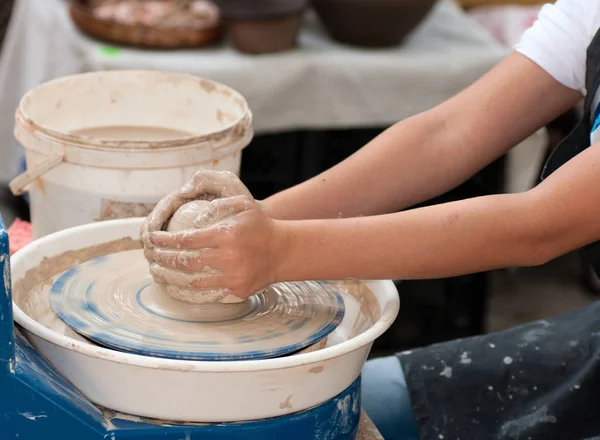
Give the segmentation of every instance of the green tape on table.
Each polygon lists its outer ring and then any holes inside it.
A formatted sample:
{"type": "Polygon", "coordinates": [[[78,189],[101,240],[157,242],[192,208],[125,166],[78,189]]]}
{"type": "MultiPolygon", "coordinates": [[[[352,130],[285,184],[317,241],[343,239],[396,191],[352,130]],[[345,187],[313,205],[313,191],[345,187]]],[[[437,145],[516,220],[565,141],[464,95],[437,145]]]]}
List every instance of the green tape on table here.
{"type": "Polygon", "coordinates": [[[100,46],[99,51],[102,55],[109,57],[117,57],[121,54],[121,49],[119,48],[108,46],[100,46]]]}

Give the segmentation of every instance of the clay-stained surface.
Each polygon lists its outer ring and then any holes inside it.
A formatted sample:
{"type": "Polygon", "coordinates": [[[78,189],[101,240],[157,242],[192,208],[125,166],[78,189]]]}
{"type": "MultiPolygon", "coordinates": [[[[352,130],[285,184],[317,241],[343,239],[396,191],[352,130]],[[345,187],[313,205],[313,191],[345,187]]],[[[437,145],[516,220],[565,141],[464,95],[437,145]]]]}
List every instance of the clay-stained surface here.
{"type": "Polygon", "coordinates": [[[162,127],[123,125],[116,125],[114,126],[102,126],[88,127],[81,129],[72,131],[71,133],[78,136],[109,140],[121,140],[157,142],[194,136],[194,134],[185,131],[162,127]]]}
{"type": "MultiPolygon", "coordinates": [[[[219,274],[219,271],[209,266],[205,266],[202,270],[190,272],[188,268],[191,259],[193,259],[194,251],[180,250],[177,260],[186,267],[182,270],[174,270],[162,267],[151,260],[151,271],[155,280],[166,295],[189,304],[212,304],[216,303],[227,304],[243,303],[245,299],[234,296],[226,288],[208,289],[195,289],[191,287],[181,287],[191,284],[200,277],[211,277],[219,274]]],[[[209,226],[221,218],[220,213],[211,211],[212,206],[209,200],[194,200],[179,207],[170,219],[166,227],[167,232],[175,233],[204,228],[209,226]],[[202,218],[206,219],[202,224],[197,222],[202,218]]],[[[226,217],[232,214],[227,212],[226,217]]]]}
{"type": "Polygon", "coordinates": [[[293,353],[317,342],[336,328],[344,314],[344,299],[329,283],[303,282],[276,284],[269,287],[262,293],[240,304],[191,305],[174,299],[156,289],[141,249],[118,253],[84,263],[62,275],[53,285],[50,295],[51,306],[61,319],[82,335],[103,345],[135,353],[176,359],[211,360],[265,359],[293,353]]]}
{"type": "MultiPolygon", "coordinates": [[[[250,141],[253,134],[252,114],[244,97],[224,84],[189,75],[150,71],[110,71],[66,77],[34,88],[24,96],[17,112],[18,132],[25,132],[36,137],[51,134],[52,138],[68,147],[76,146],[90,150],[111,148],[129,151],[151,149],[156,150],[178,148],[212,150],[212,160],[218,159],[240,149],[239,142],[250,141]],[[161,131],[165,134],[164,127],[181,135],[169,134],[165,140],[142,140],[130,139],[130,132],[118,137],[114,127],[152,128],[156,132],[161,131]],[[107,129],[113,132],[109,137],[106,133],[107,129]],[[70,95],[77,99],[64,99],[70,95]],[[234,147],[232,152],[224,151],[234,147]]],[[[77,152],[66,151],[65,162],[79,163],[77,152]]]]}
{"type": "Polygon", "coordinates": [[[310,353],[315,352],[324,348],[327,344],[327,337],[325,337],[315,344],[306,348],[306,349],[300,351],[298,354],[310,353]]]}
{"type": "Polygon", "coordinates": [[[190,238],[194,231],[212,227],[228,229],[235,225],[237,221],[233,217],[238,211],[240,203],[246,209],[254,198],[235,173],[204,169],[196,172],[191,180],[178,191],[170,194],[163,198],[145,221],[141,233],[146,258],[150,264],[150,270],[156,283],[158,283],[167,295],[190,304],[202,304],[221,303],[225,304],[240,303],[243,299],[232,295],[227,288],[195,288],[198,282],[219,275],[217,270],[208,266],[194,270],[189,270],[190,263],[198,260],[198,250],[190,250],[178,245],[176,261],[180,265],[175,268],[165,267],[154,252],[154,245],[149,239],[150,234],[158,232],[163,233],[166,225],[166,232],[171,233],[173,239],[179,242],[190,238]],[[228,197],[237,197],[228,201],[228,197]]]}
{"type": "MultiPolygon", "coordinates": [[[[381,303],[385,316],[379,319],[375,327],[364,330],[359,339],[347,340],[355,331],[350,324],[355,323],[360,303],[352,296],[342,292],[345,301],[354,307],[343,326],[351,326],[340,330],[345,338],[327,342],[328,347],[318,352],[261,361],[245,362],[191,362],[129,355],[65,337],[63,332],[52,330],[34,321],[44,314],[44,310],[25,309],[21,299],[15,298],[15,319],[23,326],[26,336],[34,345],[66,378],[95,404],[121,412],[166,420],[186,420],[190,422],[222,422],[263,419],[314,407],[340,393],[356,380],[368,353],[372,340],[384,330],[397,311],[398,303],[393,286],[388,282],[366,282],[381,303]],[[280,405],[291,395],[292,410],[281,409],[280,405]],[[246,395],[258,396],[251,406],[247,405],[246,395]],[[203,393],[189,393],[189,389],[202,389],[203,393]],[[223,401],[223,389],[229,398],[223,401]],[[108,384],[119,384],[118,390],[108,384]]],[[[112,223],[99,223],[67,232],[35,242],[13,257],[13,273],[15,281],[22,279],[29,269],[39,266],[43,257],[62,254],[66,251],[99,245],[125,236],[137,239],[142,220],[125,220],[112,223]]],[[[358,430],[358,416],[354,427],[358,430]]]]}
{"type": "Polygon", "coordinates": [[[361,414],[361,418],[359,430],[356,440],[384,440],[383,436],[380,433],[376,427],[368,416],[363,410],[361,414]]]}
{"type": "Polygon", "coordinates": [[[179,232],[190,229],[194,229],[194,225],[193,222],[201,215],[207,214],[210,206],[210,202],[206,200],[195,200],[181,206],[174,214],[169,221],[166,228],[167,232],[179,232]]]}
{"type": "MultiPolygon", "coordinates": [[[[141,241],[129,238],[125,238],[99,245],[87,247],[76,251],[69,251],[53,256],[44,258],[40,264],[26,272],[24,276],[14,281],[13,292],[14,299],[23,312],[46,327],[60,334],[65,335],[84,343],[91,344],[89,340],[83,338],[62,322],[54,312],[50,304],[50,289],[55,280],[66,271],[75,266],[93,259],[119,252],[142,249],[141,241]]],[[[332,282],[342,293],[346,310],[341,324],[328,338],[317,343],[317,347],[308,347],[308,352],[324,346],[334,346],[362,333],[371,327],[379,318],[381,311],[376,297],[366,285],[358,281],[350,280],[332,282]]],[[[318,366],[311,374],[320,374],[318,366]]]]}
{"type": "Polygon", "coordinates": [[[62,322],[52,309],[49,299],[50,288],[59,275],[77,265],[89,260],[117,252],[142,248],[141,241],[128,238],[124,238],[99,245],[87,247],[76,251],[68,251],[52,257],[45,257],[38,266],[27,271],[23,277],[13,281],[13,299],[25,313],[46,327],[57,332],[82,342],[89,343],[87,341],[62,322]]]}
{"type": "Polygon", "coordinates": [[[86,247],[78,250],[69,251],[49,257],[45,257],[39,265],[27,271],[24,277],[14,281],[13,286],[13,295],[17,298],[22,298],[32,294],[34,288],[51,283],[52,277],[58,275],[75,266],[87,261],[100,257],[119,252],[133,250],[142,248],[141,241],[127,237],[98,245],[86,247]]]}
{"type": "Polygon", "coordinates": [[[148,216],[152,211],[156,205],[156,203],[126,202],[118,201],[114,200],[102,199],[100,203],[100,214],[94,221],[102,221],[129,218],[139,218],[148,216]]]}
{"type": "Polygon", "coordinates": [[[379,303],[374,295],[366,285],[357,280],[345,280],[341,281],[329,281],[333,284],[344,291],[357,300],[360,305],[360,309],[364,319],[368,320],[368,324],[369,326],[378,320],[381,315],[381,309],[379,303]]]}

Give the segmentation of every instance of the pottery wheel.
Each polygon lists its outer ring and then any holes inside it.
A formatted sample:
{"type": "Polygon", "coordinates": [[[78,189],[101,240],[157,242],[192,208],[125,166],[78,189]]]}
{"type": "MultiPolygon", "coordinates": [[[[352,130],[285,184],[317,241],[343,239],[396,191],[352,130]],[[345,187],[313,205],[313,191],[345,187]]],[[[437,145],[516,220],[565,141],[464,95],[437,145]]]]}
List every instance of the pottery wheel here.
{"type": "Polygon", "coordinates": [[[320,341],[337,327],[344,315],[344,301],[334,286],[326,282],[300,282],[275,284],[258,294],[239,304],[190,305],[172,298],[155,288],[141,249],[113,254],[83,263],[60,276],[52,286],[50,300],[55,313],[76,332],[97,343],[118,350],[155,357],[196,360],[233,360],[274,358],[294,353],[320,341]]]}

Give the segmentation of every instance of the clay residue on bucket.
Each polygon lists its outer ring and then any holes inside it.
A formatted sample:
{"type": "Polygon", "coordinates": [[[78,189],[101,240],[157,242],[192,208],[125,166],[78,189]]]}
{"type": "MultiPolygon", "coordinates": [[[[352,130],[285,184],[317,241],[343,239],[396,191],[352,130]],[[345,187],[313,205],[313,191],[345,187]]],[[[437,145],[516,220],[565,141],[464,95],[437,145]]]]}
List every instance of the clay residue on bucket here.
{"type": "Polygon", "coordinates": [[[88,73],[59,78],[41,85],[29,91],[21,100],[17,115],[17,126],[35,137],[49,136],[52,140],[74,147],[90,149],[167,149],[201,144],[216,143],[215,148],[221,149],[238,141],[250,140],[252,133],[252,114],[244,97],[226,85],[196,76],[157,71],[122,70],[88,73]]]}
{"type": "Polygon", "coordinates": [[[220,109],[216,109],[216,118],[220,125],[223,125],[231,123],[235,121],[235,115],[233,115],[220,109]]]}
{"type": "Polygon", "coordinates": [[[101,199],[100,214],[94,221],[102,221],[109,220],[130,218],[147,217],[152,211],[157,203],[125,202],[113,200],[101,199]]]}

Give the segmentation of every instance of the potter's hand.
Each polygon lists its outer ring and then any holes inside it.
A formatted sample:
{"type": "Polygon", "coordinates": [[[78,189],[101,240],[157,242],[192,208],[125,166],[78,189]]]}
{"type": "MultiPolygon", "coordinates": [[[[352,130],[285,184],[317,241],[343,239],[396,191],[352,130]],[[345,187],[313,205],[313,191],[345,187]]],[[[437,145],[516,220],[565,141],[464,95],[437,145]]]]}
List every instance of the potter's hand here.
{"type": "Polygon", "coordinates": [[[269,217],[255,200],[245,196],[237,196],[212,201],[207,212],[195,220],[199,224],[206,223],[207,219],[228,217],[205,229],[197,229],[173,233],[158,231],[150,233],[150,240],[154,248],[153,262],[150,269],[154,279],[160,282],[210,291],[227,288],[227,292],[241,298],[246,298],[277,281],[277,269],[285,240],[285,234],[280,224],[269,217]]]}
{"type": "Polygon", "coordinates": [[[245,196],[252,199],[250,192],[234,173],[223,171],[218,171],[202,169],[195,173],[192,179],[184,186],[179,190],[172,193],[162,199],[148,216],[143,223],[140,232],[146,258],[151,262],[153,250],[149,239],[149,235],[156,231],[160,231],[178,209],[184,204],[194,200],[211,200],[241,195],[245,196]]]}

